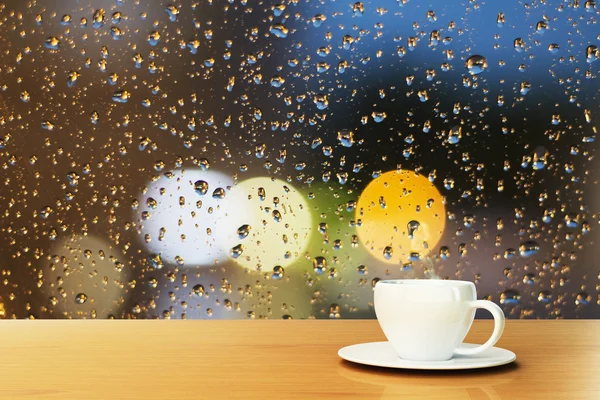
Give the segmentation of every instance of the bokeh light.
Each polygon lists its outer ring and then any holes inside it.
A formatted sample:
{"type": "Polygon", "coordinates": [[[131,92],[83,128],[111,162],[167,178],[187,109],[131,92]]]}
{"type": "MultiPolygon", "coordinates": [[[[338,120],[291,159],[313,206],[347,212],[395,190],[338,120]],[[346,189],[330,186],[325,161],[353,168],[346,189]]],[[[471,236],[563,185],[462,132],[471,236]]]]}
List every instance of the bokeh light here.
{"type": "Polygon", "coordinates": [[[57,242],[51,249],[48,257],[43,260],[42,267],[43,275],[41,287],[43,292],[47,297],[47,304],[48,316],[59,318],[95,318],[120,317],[119,311],[127,296],[127,286],[130,267],[125,260],[120,257],[119,250],[102,238],[91,236],[72,236],[57,242]]]}
{"type": "Polygon", "coordinates": [[[230,256],[239,264],[250,270],[273,271],[275,279],[283,277],[274,270],[277,266],[286,267],[302,256],[310,239],[312,223],[312,217],[306,200],[303,195],[287,182],[269,177],[255,177],[240,182],[228,193],[226,217],[220,222],[216,233],[218,240],[229,248],[230,256]]]}
{"type": "Polygon", "coordinates": [[[402,170],[387,172],[370,182],[359,197],[357,208],[356,217],[360,222],[358,229],[358,235],[362,243],[378,260],[388,263],[406,263],[419,260],[427,255],[437,245],[443,234],[445,225],[445,210],[443,198],[435,186],[425,177],[414,172],[402,170]]]}
{"type": "Polygon", "coordinates": [[[151,182],[144,193],[139,198],[139,206],[136,212],[141,224],[141,238],[150,252],[159,255],[162,262],[167,262],[189,267],[213,265],[217,261],[228,257],[224,246],[216,241],[215,231],[219,225],[219,221],[225,214],[223,208],[228,201],[228,189],[234,181],[225,174],[211,170],[191,169],[188,170],[176,170],[151,182]]]}
{"type": "Polygon", "coordinates": [[[300,267],[304,274],[304,285],[311,289],[312,296],[310,303],[316,316],[320,318],[363,317],[372,302],[371,278],[376,277],[379,269],[378,263],[368,261],[374,261],[358,238],[355,221],[356,193],[321,182],[317,182],[304,191],[309,198],[309,205],[315,217],[313,223],[314,231],[308,247],[309,257],[300,261],[300,267]],[[331,313],[330,309],[337,310],[338,304],[341,314],[331,313]],[[345,300],[340,304],[340,297],[345,300]]]}

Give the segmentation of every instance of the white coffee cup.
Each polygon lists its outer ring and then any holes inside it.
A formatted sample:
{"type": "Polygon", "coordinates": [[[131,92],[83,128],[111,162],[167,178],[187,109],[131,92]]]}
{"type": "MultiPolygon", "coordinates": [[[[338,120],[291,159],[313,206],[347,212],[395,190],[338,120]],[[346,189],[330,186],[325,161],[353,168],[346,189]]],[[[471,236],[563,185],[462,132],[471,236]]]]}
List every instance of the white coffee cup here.
{"type": "Polygon", "coordinates": [[[476,289],[473,282],[453,280],[439,280],[412,279],[408,280],[383,280],[376,283],[374,297],[374,305],[378,321],[385,335],[400,358],[415,361],[442,361],[451,359],[455,355],[474,355],[493,347],[502,335],[505,323],[504,313],[494,302],[483,300],[477,300],[476,289]],[[492,335],[488,341],[480,346],[468,349],[460,347],[474,320],[476,307],[486,309],[493,315],[495,323],[492,335]]]}

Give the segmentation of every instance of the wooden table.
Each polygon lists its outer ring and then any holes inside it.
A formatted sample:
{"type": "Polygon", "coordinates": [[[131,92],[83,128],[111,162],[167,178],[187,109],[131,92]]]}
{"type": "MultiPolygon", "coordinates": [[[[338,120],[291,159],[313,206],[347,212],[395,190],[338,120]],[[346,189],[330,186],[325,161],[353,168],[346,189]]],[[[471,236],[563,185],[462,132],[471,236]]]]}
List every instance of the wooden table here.
{"type": "MultiPolygon", "coordinates": [[[[504,335],[498,344],[517,353],[517,363],[493,369],[464,372],[422,372],[380,369],[353,365],[338,358],[337,351],[340,347],[360,342],[385,340],[376,321],[298,321],[0,321],[0,399],[122,400],[133,399],[278,399],[441,399],[445,400],[600,399],[600,321],[508,321],[504,335]]],[[[492,330],[491,321],[476,321],[467,341],[481,343],[492,330]]]]}

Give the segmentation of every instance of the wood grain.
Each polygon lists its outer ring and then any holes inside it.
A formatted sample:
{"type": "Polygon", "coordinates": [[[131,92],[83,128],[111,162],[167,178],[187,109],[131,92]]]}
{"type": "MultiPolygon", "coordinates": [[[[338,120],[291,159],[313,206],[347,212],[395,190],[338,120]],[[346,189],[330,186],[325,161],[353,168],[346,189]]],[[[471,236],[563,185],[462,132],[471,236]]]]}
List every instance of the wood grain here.
{"type": "MultiPolygon", "coordinates": [[[[0,399],[59,399],[63,400],[122,399],[278,399],[442,399],[447,400],[600,399],[600,321],[508,321],[504,335],[498,345],[514,351],[518,356],[515,364],[494,369],[468,372],[423,372],[388,370],[357,366],[338,359],[337,349],[353,343],[384,340],[376,321],[279,321],[0,321],[0,399]]],[[[467,341],[481,344],[492,330],[491,321],[476,321],[467,341]]]]}

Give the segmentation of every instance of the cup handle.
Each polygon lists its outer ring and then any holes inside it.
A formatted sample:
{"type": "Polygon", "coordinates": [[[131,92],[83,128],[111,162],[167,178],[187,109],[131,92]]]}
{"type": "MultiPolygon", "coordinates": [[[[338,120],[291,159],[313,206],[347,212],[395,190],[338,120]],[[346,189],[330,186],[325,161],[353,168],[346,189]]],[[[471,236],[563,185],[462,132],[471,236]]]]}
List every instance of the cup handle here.
{"type": "Polygon", "coordinates": [[[494,329],[492,335],[484,344],[474,348],[457,348],[454,352],[455,355],[464,355],[466,356],[478,354],[493,347],[500,338],[503,332],[505,324],[505,319],[504,314],[501,308],[493,302],[485,300],[476,300],[469,303],[470,308],[480,308],[488,310],[492,315],[494,319],[494,329]]]}

